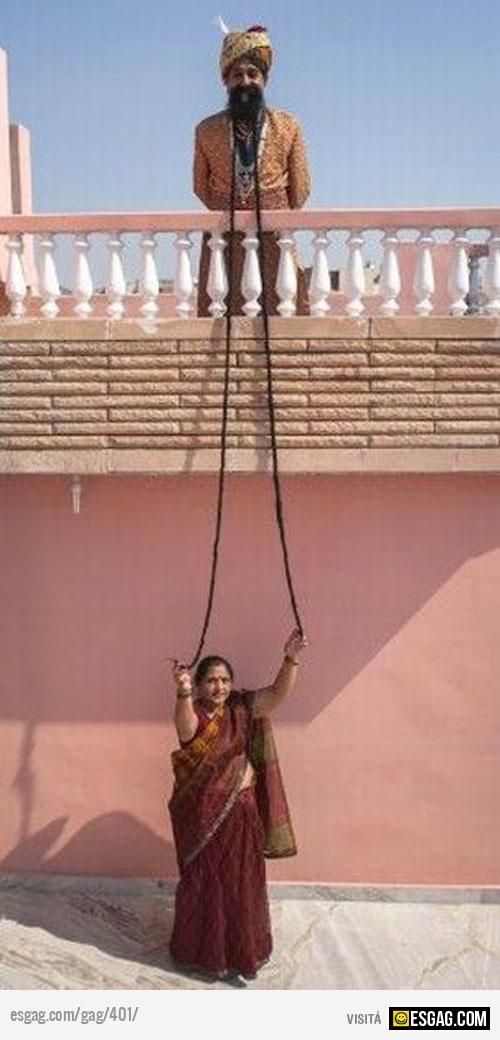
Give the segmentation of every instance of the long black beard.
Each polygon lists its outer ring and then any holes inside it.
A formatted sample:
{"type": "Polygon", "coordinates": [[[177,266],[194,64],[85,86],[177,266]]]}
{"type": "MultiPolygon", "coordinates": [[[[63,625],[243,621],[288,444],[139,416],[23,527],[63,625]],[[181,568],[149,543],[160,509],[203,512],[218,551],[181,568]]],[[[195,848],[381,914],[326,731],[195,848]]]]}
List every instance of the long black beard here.
{"type": "Polygon", "coordinates": [[[233,120],[246,123],[250,126],[255,125],[264,106],[264,96],[261,88],[254,84],[247,86],[239,85],[231,89],[229,93],[229,109],[233,120]]]}

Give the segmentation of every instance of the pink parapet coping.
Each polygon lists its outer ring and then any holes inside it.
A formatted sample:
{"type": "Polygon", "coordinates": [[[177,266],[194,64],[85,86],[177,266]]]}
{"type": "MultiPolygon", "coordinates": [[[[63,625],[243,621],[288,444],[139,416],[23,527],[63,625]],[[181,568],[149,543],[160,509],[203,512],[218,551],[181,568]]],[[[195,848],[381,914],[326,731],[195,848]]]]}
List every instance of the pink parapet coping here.
{"type": "MultiPolygon", "coordinates": [[[[330,228],[356,229],[371,228],[428,228],[439,227],[451,229],[500,227],[500,207],[463,207],[365,209],[268,210],[262,213],[263,228],[275,230],[312,230],[330,228]]],[[[227,228],[229,218],[227,211],[194,211],[74,213],[10,215],[0,216],[0,235],[27,232],[34,234],[41,233],[141,232],[210,231],[227,228]]],[[[245,231],[255,226],[255,210],[240,211],[235,214],[236,230],[245,231]]]]}

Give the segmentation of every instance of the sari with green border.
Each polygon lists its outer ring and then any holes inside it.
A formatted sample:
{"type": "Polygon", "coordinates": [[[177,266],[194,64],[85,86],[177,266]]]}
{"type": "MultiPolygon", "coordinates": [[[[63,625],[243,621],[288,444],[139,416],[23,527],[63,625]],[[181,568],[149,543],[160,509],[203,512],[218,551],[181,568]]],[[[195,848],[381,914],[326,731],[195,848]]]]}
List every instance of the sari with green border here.
{"type": "Polygon", "coordinates": [[[255,691],[232,691],[228,699],[195,735],[193,739],[171,754],[175,779],[173,792],[168,804],[172,825],[179,868],[181,872],[201,851],[216,834],[238,796],[248,759],[255,769],[255,797],[265,833],[264,855],[269,859],[296,855],[297,848],[286,797],[271,722],[267,716],[254,716],[255,691]]]}

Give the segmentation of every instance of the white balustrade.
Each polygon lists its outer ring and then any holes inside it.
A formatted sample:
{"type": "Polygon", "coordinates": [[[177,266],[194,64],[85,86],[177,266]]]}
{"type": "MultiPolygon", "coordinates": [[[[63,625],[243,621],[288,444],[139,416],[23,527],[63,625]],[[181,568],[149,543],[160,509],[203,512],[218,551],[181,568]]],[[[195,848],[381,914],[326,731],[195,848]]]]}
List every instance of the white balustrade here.
{"type": "Polygon", "coordinates": [[[382,299],[379,309],[384,316],[392,316],[399,311],[398,297],[401,291],[401,280],[398,255],[399,237],[393,229],[387,229],[382,240],[383,255],[380,274],[380,292],[382,299]]]}
{"type": "Polygon", "coordinates": [[[313,237],[314,256],[309,291],[309,305],[310,313],[316,317],[324,317],[330,310],[329,300],[331,288],[331,281],[327,253],[329,240],[327,232],[321,231],[313,237]]]}
{"type": "Polygon", "coordinates": [[[224,315],[226,308],[224,301],[228,291],[228,281],[224,261],[225,238],[218,230],[212,234],[209,241],[209,247],[211,251],[211,255],[207,283],[207,291],[210,298],[211,302],[208,308],[213,317],[220,317],[224,315]]]}
{"type": "Polygon", "coordinates": [[[428,316],[433,309],[432,297],[435,291],[435,283],[431,248],[434,244],[434,238],[429,229],[421,232],[417,241],[417,259],[413,284],[413,292],[417,299],[415,306],[415,312],[422,316],[428,316]]]}
{"type": "MultiPolygon", "coordinates": [[[[392,226],[364,213],[362,229],[349,215],[335,225],[335,213],[324,214],[329,226],[323,226],[313,210],[308,246],[303,249],[302,263],[310,263],[308,298],[310,316],[317,318],[331,314],[333,298],[329,257],[331,232],[346,230],[345,259],[337,259],[336,267],[342,267],[346,315],[358,317],[366,310],[366,296],[373,293],[373,287],[367,285],[364,257],[366,235],[382,231],[379,282],[379,313],[388,317],[399,313],[403,278],[407,278],[408,260],[414,258],[414,273],[409,287],[415,298],[414,312],[424,318],[436,311],[459,317],[473,313],[500,316],[500,229],[488,211],[488,222],[460,223],[445,211],[433,227],[416,223],[417,241],[402,237],[412,229],[410,210],[392,226]],[[448,267],[443,273],[447,293],[436,295],[433,249],[438,249],[441,262],[444,254],[448,267]],[[437,233],[445,230],[452,233],[447,242],[437,241],[437,233]],[[477,230],[489,232],[488,244],[477,240],[477,230]],[[485,256],[483,285],[478,260],[485,256]]],[[[97,306],[91,268],[89,234],[107,234],[106,314],[113,319],[123,318],[131,292],[125,281],[122,235],[137,233],[139,279],[135,295],[140,315],[147,319],[174,313],[185,320],[197,312],[197,279],[192,268],[193,231],[178,229],[157,213],[158,230],[140,230],[141,224],[132,213],[129,227],[124,220],[115,224],[98,213],[95,224],[86,217],[72,233],[70,219],[55,217],[53,230],[46,217],[23,217],[22,232],[10,230],[5,218],[0,217],[8,255],[6,290],[14,317],[35,313],[38,304],[36,289],[31,297],[28,286],[33,282],[31,267],[27,270],[23,250],[24,235],[38,234],[39,312],[46,319],[68,312],[69,299],[62,308],[57,263],[56,235],[73,235],[72,313],[81,320],[102,309],[98,297],[97,306]],[[161,294],[156,254],[159,233],[172,235],[175,249],[174,297],[161,294]]],[[[297,311],[298,255],[293,229],[306,232],[309,213],[293,214],[293,225],[275,232],[279,256],[275,288],[278,299],[277,314],[292,318],[297,311]]],[[[246,216],[240,224],[244,254],[240,286],[236,286],[243,298],[243,314],[253,319],[263,312],[263,273],[260,262],[258,234],[246,216]]],[[[228,287],[226,222],[218,215],[218,228],[207,237],[210,252],[207,285],[210,315],[221,318],[226,312],[228,287]]],[[[203,230],[203,222],[194,213],[197,231],[203,230]]],[[[267,219],[266,230],[271,234],[273,226],[267,219]]],[[[188,228],[189,214],[182,214],[188,228]]]]}
{"type": "Polygon", "coordinates": [[[75,314],[81,318],[86,318],[92,313],[92,307],[90,302],[93,292],[93,287],[89,261],[89,243],[88,236],[84,234],[76,235],[73,242],[75,255],[74,297],[76,301],[73,309],[75,314]]]}
{"type": "Polygon", "coordinates": [[[11,302],[11,314],[15,317],[21,317],[25,312],[26,308],[24,303],[27,293],[27,285],[23,267],[22,258],[23,245],[21,235],[11,235],[8,240],[7,244],[8,256],[9,256],[6,280],[6,293],[11,302]]]}
{"type": "Polygon", "coordinates": [[[488,315],[498,316],[500,313],[500,232],[496,230],[491,231],[488,243],[488,257],[486,267],[484,288],[487,299],[485,310],[488,315]]]}
{"type": "Polygon", "coordinates": [[[346,292],[348,300],[345,310],[350,316],[357,317],[363,312],[364,306],[362,298],[366,290],[365,276],[363,267],[362,250],[364,243],[363,234],[352,230],[347,241],[348,255],[346,274],[346,292]]]}
{"type": "Polygon", "coordinates": [[[450,300],[450,314],[459,317],[467,312],[467,302],[466,298],[469,291],[470,280],[469,275],[469,265],[467,249],[468,239],[465,230],[459,230],[454,233],[451,241],[452,253],[447,282],[447,289],[450,300]]]}
{"type": "Polygon", "coordinates": [[[174,283],[174,291],[178,301],[175,308],[180,317],[184,319],[189,318],[193,310],[193,278],[191,269],[190,252],[192,245],[189,232],[177,233],[175,244],[176,250],[176,265],[174,283]]]}
{"type": "Polygon", "coordinates": [[[106,292],[109,303],[106,309],[109,316],[113,319],[119,319],[124,316],[125,309],[123,301],[126,294],[126,286],[125,277],[122,259],[122,253],[124,245],[120,234],[113,233],[108,237],[107,246],[109,253],[108,282],[107,281],[106,292]]]}
{"type": "Polygon", "coordinates": [[[61,294],[54,257],[54,243],[52,234],[46,234],[41,240],[39,246],[39,268],[40,292],[43,302],[41,308],[41,312],[43,316],[50,319],[55,317],[59,312],[59,307],[56,302],[61,294]]]}
{"type": "Polygon", "coordinates": [[[243,242],[243,246],[245,250],[245,258],[243,267],[241,288],[243,296],[246,302],[243,306],[244,313],[249,317],[253,318],[260,312],[261,308],[258,301],[262,291],[262,283],[259,260],[259,240],[256,233],[246,235],[243,242]]]}
{"type": "Polygon", "coordinates": [[[294,315],[296,310],[297,280],[297,275],[295,259],[295,242],[293,234],[289,231],[283,230],[278,239],[278,244],[280,251],[276,289],[280,302],[277,309],[282,317],[289,317],[294,315]]]}

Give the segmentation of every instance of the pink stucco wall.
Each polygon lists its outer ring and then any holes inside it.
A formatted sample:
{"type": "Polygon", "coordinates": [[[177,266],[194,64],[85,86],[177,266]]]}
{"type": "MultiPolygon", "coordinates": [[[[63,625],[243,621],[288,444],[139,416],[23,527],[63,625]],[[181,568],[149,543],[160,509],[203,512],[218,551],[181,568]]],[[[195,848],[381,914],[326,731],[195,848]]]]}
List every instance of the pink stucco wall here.
{"type": "MultiPolygon", "coordinates": [[[[32,213],[33,205],[31,146],[31,135],[29,129],[22,125],[11,123],[9,129],[11,173],[12,183],[12,212],[26,214],[32,213]]],[[[23,244],[22,261],[26,280],[31,292],[38,292],[38,274],[34,258],[34,241],[32,235],[22,235],[23,244]]]]}
{"type": "MultiPolygon", "coordinates": [[[[12,193],[10,155],[9,130],[8,74],[8,61],[6,52],[0,47],[0,214],[10,214],[12,210],[12,193]]],[[[4,236],[0,236],[0,280],[5,278],[7,267],[7,257],[4,236]]]]}
{"type": "MultiPolygon", "coordinates": [[[[300,848],[299,857],[268,864],[268,878],[313,881],[500,884],[500,703],[498,698],[500,589],[500,486],[496,475],[290,476],[284,480],[291,558],[310,647],[293,698],[275,718],[282,765],[300,848]]],[[[205,602],[215,498],[215,478],[186,473],[172,478],[85,478],[81,516],[72,515],[68,477],[6,476],[0,479],[1,675],[0,769],[2,790],[1,865],[3,869],[173,877],[177,871],[165,809],[171,785],[169,754],[175,745],[164,657],[193,653],[205,602]]],[[[261,685],[273,678],[291,622],[273,519],[272,485],[268,476],[229,477],[219,587],[207,651],[217,649],[233,659],[241,686],[261,685]]]]}

